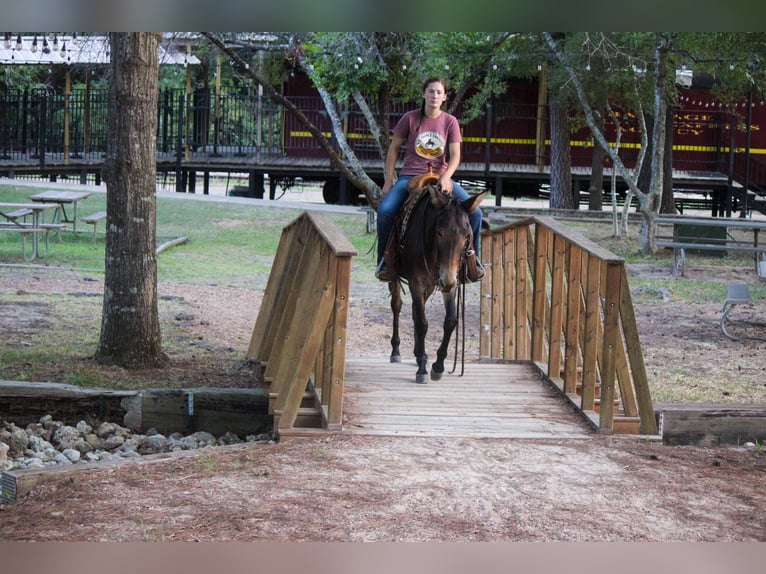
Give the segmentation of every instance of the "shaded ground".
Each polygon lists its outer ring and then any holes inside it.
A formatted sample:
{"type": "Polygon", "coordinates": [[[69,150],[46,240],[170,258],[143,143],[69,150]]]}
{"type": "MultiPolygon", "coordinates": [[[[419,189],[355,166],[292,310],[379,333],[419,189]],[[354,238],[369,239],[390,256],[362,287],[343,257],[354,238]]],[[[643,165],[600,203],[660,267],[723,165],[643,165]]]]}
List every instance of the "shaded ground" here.
{"type": "MultiPolygon", "coordinates": [[[[202,450],[192,458],[156,460],[86,471],[63,481],[40,486],[16,503],[0,507],[0,540],[310,540],[323,541],[654,540],[766,540],[766,504],[763,500],[766,458],[761,449],[669,447],[639,439],[595,436],[585,441],[541,441],[346,437],[202,450]]],[[[716,329],[722,303],[680,303],[671,295],[649,291],[634,295],[647,368],[659,395],[671,396],[672,385],[697,385],[709,402],[766,403],[764,343],[729,341],[716,329]]],[[[248,370],[239,368],[258,310],[260,293],[242,289],[216,287],[214,298],[208,285],[161,284],[161,313],[175,325],[172,369],[163,373],[143,373],[148,381],[161,376],[178,386],[242,386],[250,383],[248,370]]],[[[98,309],[101,282],[73,273],[0,269],[0,328],[5,346],[35,345],[35,337],[69,318],[50,294],[78,294],[98,309]]],[[[386,287],[365,278],[352,286],[347,353],[356,357],[388,355],[389,317],[386,287]]],[[[73,364],[50,365],[46,380],[60,380],[73,364]]],[[[478,328],[468,329],[469,355],[476,354],[478,328]]],[[[647,266],[631,270],[634,277],[668,272],[647,266]]],[[[729,281],[732,270],[721,276],[710,270],[701,271],[709,281],[729,281]]],[[[410,321],[404,320],[404,350],[411,346],[410,321]]],[[[468,311],[467,325],[479,325],[474,304],[468,311]]],[[[438,336],[439,318],[433,320],[432,338],[438,336]]],[[[104,377],[118,378],[119,373],[104,372],[104,377]]],[[[751,312],[764,320],[761,308],[751,312]]]]}

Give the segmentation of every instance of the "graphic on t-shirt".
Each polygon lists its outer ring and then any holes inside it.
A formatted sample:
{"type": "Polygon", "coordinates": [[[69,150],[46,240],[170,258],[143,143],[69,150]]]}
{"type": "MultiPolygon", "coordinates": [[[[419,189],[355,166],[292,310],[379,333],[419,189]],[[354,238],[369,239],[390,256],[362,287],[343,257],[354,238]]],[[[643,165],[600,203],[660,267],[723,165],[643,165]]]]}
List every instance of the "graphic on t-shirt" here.
{"type": "Polygon", "coordinates": [[[422,157],[428,159],[432,159],[440,156],[445,153],[445,140],[439,133],[431,131],[419,133],[415,142],[415,149],[417,154],[422,157]]]}

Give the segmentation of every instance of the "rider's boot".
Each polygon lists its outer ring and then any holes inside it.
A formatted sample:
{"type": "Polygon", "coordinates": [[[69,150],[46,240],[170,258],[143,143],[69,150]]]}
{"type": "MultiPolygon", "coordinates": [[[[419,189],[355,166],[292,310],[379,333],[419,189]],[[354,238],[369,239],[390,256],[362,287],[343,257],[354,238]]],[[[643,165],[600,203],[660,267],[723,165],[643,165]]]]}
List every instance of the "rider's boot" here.
{"type": "Polygon", "coordinates": [[[389,282],[394,279],[394,278],[390,272],[385,258],[382,258],[377,267],[375,271],[375,277],[381,281],[385,282],[389,282]]]}
{"type": "Polygon", "coordinates": [[[469,282],[477,282],[482,280],[486,275],[485,269],[479,260],[474,250],[471,249],[466,252],[466,276],[469,282]]]}

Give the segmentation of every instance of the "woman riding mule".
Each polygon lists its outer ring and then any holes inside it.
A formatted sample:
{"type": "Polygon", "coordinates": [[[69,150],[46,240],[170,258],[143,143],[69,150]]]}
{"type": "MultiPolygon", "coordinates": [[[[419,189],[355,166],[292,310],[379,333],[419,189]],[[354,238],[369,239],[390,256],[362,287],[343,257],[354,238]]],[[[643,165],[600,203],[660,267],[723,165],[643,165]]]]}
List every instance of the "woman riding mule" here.
{"type": "MultiPolygon", "coordinates": [[[[428,78],[423,85],[423,103],[420,109],[407,112],[395,126],[385,163],[385,180],[382,190],[383,198],[377,210],[378,264],[375,274],[380,281],[392,281],[395,277],[395,270],[389,269],[384,257],[387,244],[398,214],[406,199],[408,183],[411,177],[431,172],[438,176],[438,184],[443,192],[452,194],[459,202],[470,198],[469,194],[452,178],[460,162],[461,136],[457,118],[441,109],[447,97],[445,80],[438,78],[428,78]],[[402,145],[405,150],[400,177],[396,180],[396,164],[402,145]]],[[[466,257],[475,259],[466,266],[472,271],[467,278],[473,282],[484,278],[484,270],[478,259],[482,214],[480,209],[474,209],[469,216],[474,238],[466,257]]]]}

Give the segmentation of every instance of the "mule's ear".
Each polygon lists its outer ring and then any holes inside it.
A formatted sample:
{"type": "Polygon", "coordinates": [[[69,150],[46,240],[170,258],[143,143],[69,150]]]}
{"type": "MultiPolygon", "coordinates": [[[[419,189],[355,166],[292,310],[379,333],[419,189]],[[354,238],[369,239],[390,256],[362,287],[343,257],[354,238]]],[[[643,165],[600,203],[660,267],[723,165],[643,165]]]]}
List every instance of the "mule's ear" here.
{"type": "Polygon", "coordinates": [[[472,212],[479,207],[480,204],[489,192],[490,191],[485,191],[478,194],[472,196],[465,200],[461,201],[461,205],[468,213],[472,212]]]}
{"type": "Polygon", "coordinates": [[[448,205],[451,200],[451,195],[442,192],[440,186],[430,185],[426,188],[428,188],[431,202],[434,207],[438,209],[442,209],[448,205]]]}

